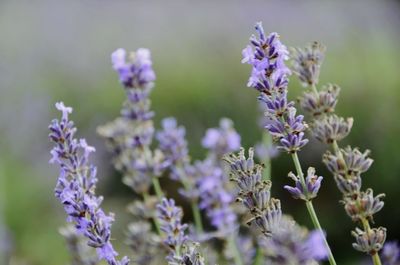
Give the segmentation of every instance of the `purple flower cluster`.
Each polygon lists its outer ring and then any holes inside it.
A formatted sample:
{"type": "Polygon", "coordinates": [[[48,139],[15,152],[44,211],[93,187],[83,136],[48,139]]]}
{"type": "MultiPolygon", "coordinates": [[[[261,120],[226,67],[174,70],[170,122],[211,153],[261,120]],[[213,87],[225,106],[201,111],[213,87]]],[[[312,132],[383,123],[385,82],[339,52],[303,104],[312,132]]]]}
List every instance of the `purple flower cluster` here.
{"type": "Polygon", "coordinates": [[[310,233],[305,229],[296,224],[292,219],[287,216],[283,216],[282,220],[274,227],[272,236],[265,239],[261,242],[266,260],[266,264],[277,265],[290,265],[294,264],[303,265],[318,264],[316,261],[326,260],[327,254],[326,248],[323,241],[324,235],[319,231],[315,230],[310,233]]]}
{"type": "Polygon", "coordinates": [[[200,196],[200,208],[205,210],[209,219],[210,219],[212,225],[217,228],[217,230],[223,234],[232,232],[236,224],[236,215],[231,206],[234,200],[234,195],[225,187],[227,180],[221,167],[216,166],[212,160],[206,159],[205,161],[197,162],[195,166],[198,173],[201,178],[198,178],[197,186],[200,196]]]}
{"type": "Polygon", "coordinates": [[[271,181],[262,181],[262,175],[263,167],[255,163],[253,159],[254,154],[251,148],[247,159],[243,148],[238,154],[231,154],[224,157],[224,160],[230,165],[232,178],[239,189],[237,200],[243,203],[249,213],[253,216],[248,222],[249,224],[253,223],[257,225],[266,237],[261,242],[268,264],[310,264],[309,261],[326,259],[327,254],[322,233],[318,231],[309,232],[299,226],[287,216],[283,215],[281,210],[280,201],[271,197],[271,181]]]}
{"type": "Polygon", "coordinates": [[[176,206],[174,200],[163,198],[157,206],[157,217],[159,221],[161,229],[164,233],[164,243],[170,250],[168,257],[167,255],[168,264],[172,265],[185,264],[204,265],[204,260],[200,253],[197,250],[199,243],[191,241],[187,235],[185,235],[185,231],[189,225],[182,223],[183,212],[181,208],[176,206]]]}
{"type": "Polygon", "coordinates": [[[206,131],[206,134],[202,140],[203,147],[209,149],[211,153],[215,154],[219,158],[225,154],[231,152],[239,150],[240,144],[241,139],[239,134],[234,130],[232,121],[226,118],[220,120],[220,128],[211,128],[206,131]]]}
{"type": "Polygon", "coordinates": [[[185,235],[185,230],[188,228],[187,224],[182,224],[183,213],[182,209],[176,206],[174,199],[169,199],[163,198],[161,202],[157,206],[157,217],[160,223],[161,230],[165,233],[165,237],[164,242],[171,250],[171,251],[168,257],[169,260],[172,260],[174,256],[179,256],[182,247],[189,238],[185,235]]]}
{"type": "Polygon", "coordinates": [[[126,50],[120,48],[113,52],[111,57],[112,61],[113,69],[118,72],[121,83],[126,87],[137,88],[141,88],[151,86],[153,81],[155,80],[155,74],[152,68],[152,63],[149,50],[142,48],[137,50],[136,53],[127,54],[126,50]]]}
{"type": "Polygon", "coordinates": [[[260,91],[268,94],[272,93],[274,89],[285,89],[288,83],[287,76],[290,72],[289,68],[286,67],[285,62],[289,57],[288,49],[280,42],[278,33],[272,33],[267,37],[264,32],[261,22],[258,22],[255,27],[258,34],[258,39],[254,34],[250,38],[250,43],[253,45],[254,49],[249,45],[242,51],[243,58],[241,63],[247,63],[253,66],[251,74],[248,83],[248,87],[253,87],[260,91]]]}
{"type": "Polygon", "coordinates": [[[126,257],[119,261],[116,259],[117,253],[114,249],[110,241],[111,233],[111,226],[114,219],[113,214],[106,215],[100,207],[103,198],[95,195],[95,186],[97,181],[96,174],[96,168],[89,163],[89,155],[96,150],[87,144],[84,139],[77,140],[74,136],[76,129],[72,121],[69,120],[68,115],[72,112],[72,108],[65,106],[62,102],[58,102],[55,107],[62,112],[62,120],[54,119],[49,127],[51,132],[49,136],[55,145],[51,152],[52,157],[50,162],[59,164],[60,168],[60,173],[55,190],[55,195],[63,205],[65,210],[68,215],[68,221],[73,223],[76,229],[88,239],[87,244],[92,247],[97,249],[98,259],[104,259],[111,265],[128,265],[130,260],[126,257]]]}
{"type": "Polygon", "coordinates": [[[296,110],[293,102],[288,102],[287,95],[288,76],[290,72],[289,68],[285,65],[285,61],[289,58],[287,49],[280,41],[277,33],[271,33],[267,38],[264,32],[261,22],[256,24],[256,30],[258,34],[258,38],[252,35],[250,41],[254,48],[249,45],[242,51],[243,57],[242,63],[247,63],[252,66],[252,70],[248,85],[257,89],[260,93],[259,99],[265,104],[267,123],[266,128],[280,145],[277,147],[290,153],[294,153],[298,151],[307,144],[308,140],[304,138],[304,132],[307,127],[303,121],[303,115],[296,116],[296,110]]]}
{"type": "Polygon", "coordinates": [[[321,183],[324,177],[315,175],[315,169],[311,167],[310,167],[307,172],[307,176],[304,183],[301,182],[301,178],[295,175],[291,172],[289,173],[289,177],[294,180],[295,184],[295,186],[293,187],[286,185],[283,187],[296,199],[301,199],[305,201],[308,201],[316,197],[319,190],[321,186],[321,183]]]}
{"type": "Polygon", "coordinates": [[[162,120],[162,124],[163,130],[158,132],[156,135],[156,137],[159,142],[159,149],[163,152],[165,156],[167,161],[172,165],[183,164],[187,163],[189,159],[187,143],[185,137],[186,132],[184,126],[177,126],[177,122],[175,118],[170,117],[162,120]]]}
{"type": "Polygon", "coordinates": [[[147,191],[151,184],[151,178],[155,176],[160,176],[168,164],[160,150],[151,150],[151,146],[155,130],[152,119],[154,112],[150,110],[151,104],[149,97],[155,79],[155,75],[152,69],[152,63],[149,50],[145,49],[139,49],[135,52],[131,53],[128,62],[126,52],[122,49],[118,49],[112,55],[112,61],[113,67],[119,75],[121,82],[124,86],[127,97],[121,112],[122,117],[98,128],[98,133],[102,136],[107,139],[108,144],[115,154],[113,162],[116,168],[124,173],[124,183],[140,194],[147,191]]]}
{"type": "Polygon", "coordinates": [[[209,154],[205,160],[197,162],[195,166],[198,175],[197,182],[197,188],[200,195],[200,208],[204,209],[211,221],[211,224],[215,227],[223,234],[230,232],[236,227],[236,215],[231,206],[234,200],[233,192],[227,187],[228,177],[224,171],[221,162],[221,157],[229,152],[237,151],[240,147],[240,137],[233,127],[232,121],[226,118],[220,120],[220,124],[219,128],[211,128],[207,130],[205,135],[202,140],[203,147],[209,149],[209,154]]]}

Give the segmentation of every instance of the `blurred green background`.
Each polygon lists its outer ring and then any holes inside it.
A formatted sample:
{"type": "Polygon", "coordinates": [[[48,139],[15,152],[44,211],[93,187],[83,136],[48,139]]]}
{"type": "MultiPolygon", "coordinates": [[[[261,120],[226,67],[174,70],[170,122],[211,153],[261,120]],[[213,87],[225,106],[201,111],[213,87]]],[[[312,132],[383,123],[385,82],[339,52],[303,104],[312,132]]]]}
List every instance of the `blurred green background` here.
{"type": "MultiPolygon", "coordinates": [[[[124,207],[132,198],[131,192],[121,184],[119,176],[112,170],[103,141],[95,134],[96,127],[116,117],[125,96],[110,65],[110,53],[117,48],[123,47],[129,50],[145,47],[151,48],[157,77],[156,88],[152,96],[157,128],[162,117],[175,116],[186,128],[192,156],[200,159],[205,155],[199,143],[207,127],[216,127],[221,116],[231,118],[242,137],[243,145],[248,147],[258,142],[262,134],[256,122],[259,116],[256,101],[257,93],[246,86],[250,68],[240,63],[242,49],[247,43],[256,21],[263,21],[265,30],[279,32],[284,43],[289,46],[300,46],[317,39],[328,47],[319,83],[337,83],[343,88],[337,110],[340,115],[354,117],[355,123],[351,134],[345,141],[363,149],[370,148],[375,161],[372,167],[363,177],[364,187],[373,187],[376,193],[386,192],[385,207],[376,217],[376,224],[388,227],[388,240],[400,238],[399,178],[400,174],[400,51],[400,7],[398,2],[381,0],[349,1],[241,1],[237,0],[213,1],[7,1],[1,0],[0,6],[0,234],[6,234],[0,247],[10,249],[13,264],[40,265],[68,264],[68,256],[63,240],[57,229],[65,223],[65,214],[52,194],[57,176],[56,166],[48,165],[50,144],[47,138],[47,127],[51,119],[57,117],[53,102],[61,100],[74,108],[73,118],[79,127],[78,137],[85,137],[97,150],[95,159],[99,169],[100,183],[98,193],[106,197],[104,208],[118,215],[112,234],[122,242],[124,227],[129,220],[124,207]]],[[[354,226],[339,203],[340,195],[331,177],[321,163],[321,155],[327,147],[313,141],[299,154],[304,166],[314,166],[320,174],[326,176],[315,206],[339,264],[360,264],[364,256],[352,249],[350,231],[354,226]]],[[[283,201],[283,208],[305,226],[311,227],[303,203],[291,199],[281,186],[289,181],[286,173],[294,169],[289,156],[282,155],[273,161],[273,193],[283,201]]],[[[290,86],[290,96],[293,100],[303,90],[293,77],[290,86]]],[[[129,253],[122,245],[117,247],[123,255],[129,253]]]]}

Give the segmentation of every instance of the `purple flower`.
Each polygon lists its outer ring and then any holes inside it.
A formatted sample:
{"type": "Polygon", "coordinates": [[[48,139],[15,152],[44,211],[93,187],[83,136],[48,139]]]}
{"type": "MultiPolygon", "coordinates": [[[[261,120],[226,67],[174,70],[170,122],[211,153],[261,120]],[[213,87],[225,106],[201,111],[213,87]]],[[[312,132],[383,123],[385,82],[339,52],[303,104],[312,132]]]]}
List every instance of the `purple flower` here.
{"type": "Polygon", "coordinates": [[[324,177],[315,175],[315,168],[310,167],[307,172],[307,176],[305,182],[306,183],[301,183],[301,181],[299,177],[294,175],[291,171],[288,176],[295,181],[295,187],[293,187],[286,185],[283,187],[296,199],[301,199],[307,201],[311,200],[316,197],[318,192],[320,188],[323,178],[324,177]]]}
{"type": "Polygon", "coordinates": [[[288,53],[287,48],[280,42],[278,33],[271,33],[267,38],[260,22],[256,24],[256,30],[258,34],[258,38],[254,35],[250,37],[250,42],[254,48],[254,51],[249,45],[242,51],[243,57],[242,63],[249,63],[252,67],[251,75],[249,79],[248,86],[252,86],[260,92],[259,100],[264,103],[265,107],[266,125],[265,127],[279,144],[278,148],[286,151],[289,153],[295,153],[308,143],[308,139],[304,139],[304,132],[306,128],[302,115],[296,116],[296,110],[293,102],[289,101],[287,97],[288,92],[287,90],[288,80],[287,76],[291,73],[285,62],[288,58],[288,53]]]}
{"type": "Polygon", "coordinates": [[[303,265],[314,264],[314,262],[326,259],[327,255],[327,249],[324,243],[322,233],[318,231],[314,231],[310,233],[305,229],[296,224],[292,219],[287,216],[283,216],[282,220],[273,228],[271,236],[262,241],[261,244],[265,253],[267,264],[276,265],[290,265],[294,264],[303,265]]]}
{"type": "Polygon", "coordinates": [[[225,154],[230,152],[237,151],[240,147],[240,143],[241,139],[239,134],[234,130],[232,121],[226,118],[220,120],[220,128],[212,128],[208,129],[205,136],[203,137],[202,142],[203,147],[207,148],[219,157],[225,154]]]}
{"type": "Polygon", "coordinates": [[[219,167],[215,165],[213,161],[209,159],[195,164],[196,168],[200,177],[198,179],[197,186],[200,196],[200,208],[205,210],[213,226],[223,233],[230,232],[234,229],[236,221],[236,215],[231,206],[234,200],[233,196],[224,186],[226,179],[223,170],[219,167]]]}
{"type": "Polygon", "coordinates": [[[394,241],[390,241],[392,242],[386,242],[383,248],[381,255],[383,262],[384,265],[399,265],[400,263],[400,248],[398,242],[394,241]]]}
{"type": "Polygon", "coordinates": [[[52,158],[49,162],[59,164],[60,168],[60,173],[55,190],[55,195],[63,205],[68,216],[67,220],[75,225],[76,229],[88,239],[87,244],[92,247],[97,249],[99,259],[104,259],[111,265],[126,265],[130,262],[126,257],[119,261],[116,260],[117,252],[115,252],[110,242],[111,232],[111,225],[114,219],[113,214],[106,215],[100,207],[102,201],[102,197],[97,197],[95,193],[95,185],[97,181],[96,174],[96,168],[89,163],[89,155],[96,150],[87,144],[84,138],[79,140],[74,138],[75,128],[72,121],[69,121],[68,116],[72,111],[72,108],[66,106],[61,102],[56,104],[56,108],[62,112],[62,116],[61,121],[54,119],[49,127],[50,131],[49,137],[56,144],[51,151],[52,158]]]}
{"type": "Polygon", "coordinates": [[[120,81],[125,87],[130,88],[142,88],[151,87],[153,82],[155,79],[155,74],[152,68],[152,64],[150,52],[148,49],[140,48],[135,53],[131,53],[128,57],[126,51],[120,48],[112,53],[111,57],[113,68],[119,75],[120,81]]]}
{"type": "Polygon", "coordinates": [[[280,42],[278,33],[272,33],[266,38],[261,22],[258,22],[255,27],[259,38],[253,35],[251,36],[250,41],[254,48],[254,51],[249,44],[242,52],[243,58],[241,63],[247,63],[252,65],[253,67],[248,85],[253,87],[260,91],[269,91],[277,87],[278,88],[287,84],[287,79],[286,75],[290,74],[290,70],[284,63],[284,61],[288,60],[288,49],[280,42]]]}
{"type": "Polygon", "coordinates": [[[175,119],[170,117],[163,119],[162,124],[163,130],[157,133],[156,137],[159,142],[159,147],[166,157],[166,158],[171,164],[182,163],[188,160],[188,152],[187,143],[185,139],[185,128],[181,126],[178,127],[175,119]]]}
{"type": "Polygon", "coordinates": [[[325,236],[321,231],[317,230],[312,230],[309,234],[307,239],[304,245],[304,253],[309,257],[315,260],[323,260],[327,258],[328,254],[328,253],[324,240],[325,236]]]}
{"type": "Polygon", "coordinates": [[[124,183],[140,194],[147,191],[151,184],[151,178],[160,176],[161,174],[169,164],[160,150],[152,150],[151,146],[155,130],[152,119],[155,113],[151,110],[151,103],[149,96],[155,79],[155,75],[152,69],[152,63],[149,49],[139,49],[134,53],[127,55],[126,51],[122,49],[118,49],[111,55],[113,67],[120,75],[120,79],[124,86],[127,98],[122,108],[120,117],[109,123],[98,128],[98,133],[107,140],[108,145],[114,154],[113,162],[116,169],[124,172],[124,183]]]}
{"type": "Polygon", "coordinates": [[[176,255],[180,253],[180,250],[187,240],[188,239],[184,231],[188,228],[187,224],[182,224],[183,210],[175,205],[175,201],[173,199],[169,199],[163,198],[161,202],[157,206],[157,217],[160,223],[161,230],[165,233],[164,243],[171,249],[168,259],[172,259],[176,255]]]}

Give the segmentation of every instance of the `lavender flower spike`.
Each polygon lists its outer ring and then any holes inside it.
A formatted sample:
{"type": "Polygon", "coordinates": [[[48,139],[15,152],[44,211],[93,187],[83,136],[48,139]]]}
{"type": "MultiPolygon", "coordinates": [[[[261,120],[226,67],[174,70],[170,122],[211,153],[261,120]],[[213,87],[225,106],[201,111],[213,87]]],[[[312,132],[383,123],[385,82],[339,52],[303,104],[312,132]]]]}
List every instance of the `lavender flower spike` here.
{"type": "Polygon", "coordinates": [[[183,212],[181,208],[176,206],[174,200],[163,198],[161,202],[157,206],[157,217],[160,223],[161,229],[165,234],[164,244],[169,247],[170,251],[169,255],[167,256],[168,264],[170,265],[193,264],[204,265],[204,261],[203,259],[196,249],[199,244],[196,242],[191,242],[185,234],[185,231],[189,225],[182,223],[183,212]]]}
{"type": "Polygon", "coordinates": [[[114,215],[111,213],[106,215],[100,207],[103,198],[95,195],[95,186],[97,181],[96,174],[96,167],[89,163],[89,155],[96,150],[87,144],[84,138],[78,141],[74,136],[76,129],[72,121],[68,120],[68,116],[72,111],[72,107],[66,107],[62,102],[58,102],[55,107],[62,112],[61,121],[54,119],[49,127],[51,132],[49,137],[56,144],[51,151],[52,158],[49,162],[59,164],[60,168],[60,173],[55,190],[55,195],[63,205],[68,216],[67,220],[73,224],[79,233],[84,235],[87,239],[87,244],[97,250],[98,258],[106,260],[109,265],[125,265],[129,264],[129,260],[126,256],[119,261],[115,257],[119,254],[114,250],[110,241],[111,235],[111,225],[114,220],[114,215]]]}
{"type": "Polygon", "coordinates": [[[296,110],[293,102],[288,101],[287,94],[288,76],[291,72],[284,62],[288,59],[288,53],[287,49],[280,41],[277,33],[271,33],[267,38],[264,32],[261,23],[256,23],[256,30],[259,36],[258,40],[254,35],[249,39],[255,50],[248,46],[243,50],[243,58],[242,62],[247,62],[252,66],[252,70],[248,85],[256,89],[260,92],[259,100],[264,103],[266,110],[265,114],[267,122],[266,128],[273,137],[274,140],[280,144],[279,149],[287,151],[289,153],[295,153],[308,143],[308,140],[304,138],[304,132],[307,127],[303,120],[303,115],[296,116],[296,110]]]}

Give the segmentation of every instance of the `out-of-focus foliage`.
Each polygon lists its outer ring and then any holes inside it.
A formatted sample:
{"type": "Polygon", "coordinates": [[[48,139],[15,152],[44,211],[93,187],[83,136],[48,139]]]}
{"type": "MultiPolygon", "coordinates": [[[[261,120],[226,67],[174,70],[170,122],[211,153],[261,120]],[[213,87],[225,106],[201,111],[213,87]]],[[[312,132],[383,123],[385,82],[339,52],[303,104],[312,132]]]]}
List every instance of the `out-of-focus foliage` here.
{"type": "MultiPolygon", "coordinates": [[[[385,207],[376,217],[376,222],[387,227],[389,239],[400,238],[400,209],[396,206],[399,199],[397,180],[400,173],[400,123],[397,118],[400,111],[400,60],[399,45],[400,9],[397,3],[388,1],[338,1],[329,3],[320,1],[232,1],[154,1],[101,1],[69,2],[41,1],[37,3],[25,3],[18,1],[1,1],[0,6],[0,213],[0,222],[4,223],[12,250],[13,264],[66,264],[68,259],[65,244],[57,229],[65,223],[64,215],[53,195],[57,171],[47,164],[50,145],[47,139],[47,125],[56,114],[53,105],[56,100],[62,100],[76,110],[73,115],[82,136],[98,149],[96,160],[99,167],[100,188],[99,193],[105,195],[105,208],[118,214],[113,236],[122,240],[125,225],[129,222],[129,215],[125,214],[125,206],[132,196],[112,170],[102,141],[95,133],[95,128],[118,115],[124,96],[110,62],[110,53],[117,48],[125,47],[131,50],[141,47],[151,48],[157,78],[153,95],[153,107],[156,112],[156,127],[164,116],[176,116],[179,123],[186,126],[193,158],[204,157],[204,152],[200,147],[200,140],[207,127],[216,127],[221,116],[232,118],[246,148],[256,143],[262,135],[257,123],[259,115],[255,102],[256,92],[246,87],[248,68],[240,64],[241,50],[246,44],[249,31],[256,21],[263,20],[265,31],[277,31],[288,46],[302,46],[313,40],[322,41],[328,49],[321,71],[320,84],[337,83],[342,87],[337,112],[344,116],[353,116],[355,120],[352,132],[346,141],[363,149],[371,149],[374,163],[363,179],[365,187],[372,186],[376,192],[386,192],[385,207]]],[[[332,247],[340,264],[352,264],[361,258],[351,247],[350,229],[352,225],[338,201],[340,197],[333,180],[319,160],[325,147],[316,142],[308,145],[300,154],[305,167],[315,166],[320,175],[326,176],[315,204],[323,225],[327,229],[332,247]]],[[[293,170],[291,162],[286,155],[273,160],[273,195],[281,198],[286,212],[293,214],[300,223],[310,226],[301,203],[292,200],[282,187],[287,182],[286,171],[293,170]]],[[[295,98],[303,89],[293,77],[289,89],[291,98],[295,98]]],[[[128,250],[120,247],[122,254],[129,254],[128,250]]]]}

